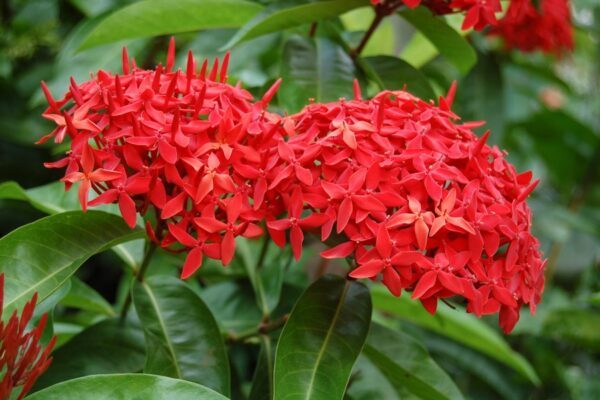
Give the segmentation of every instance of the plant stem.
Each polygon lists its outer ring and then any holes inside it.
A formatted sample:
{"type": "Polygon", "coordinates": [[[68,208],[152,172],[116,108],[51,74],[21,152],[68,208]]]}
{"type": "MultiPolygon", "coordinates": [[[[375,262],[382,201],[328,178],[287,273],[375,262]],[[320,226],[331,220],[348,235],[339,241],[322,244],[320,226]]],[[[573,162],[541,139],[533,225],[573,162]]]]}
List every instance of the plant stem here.
{"type": "MultiPolygon", "coordinates": [[[[151,241],[149,243],[140,267],[136,272],[134,269],[134,275],[136,279],[141,283],[145,274],[150,263],[151,259],[157,248],[157,244],[151,241]]],[[[121,310],[120,317],[122,321],[127,317],[127,314],[132,301],[131,291],[128,292],[121,310]]]]}
{"type": "Polygon", "coordinates": [[[260,270],[263,266],[266,255],[268,250],[269,242],[270,244],[269,236],[265,236],[264,241],[262,245],[257,263],[256,268],[256,270],[260,270]]]}
{"type": "Polygon", "coordinates": [[[316,33],[317,27],[317,22],[313,22],[310,27],[308,35],[310,37],[314,37],[316,33]]]}
{"type": "Polygon", "coordinates": [[[369,40],[378,27],[385,17],[390,15],[396,11],[402,4],[402,2],[398,0],[389,0],[383,2],[379,4],[375,7],[375,16],[371,24],[365,33],[358,46],[354,49],[350,51],[350,56],[354,59],[356,59],[364,49],[369,40]]]}
{"type": "Polygon", "coordinates": [[[231,334],[227,336],[227,341],[232,342],[242,342],[250,338],[256,337],[261,335],[265,335],[278,329],[284,326],[288,319],[290,315],[286,314],[280,318],[274,321],[270,322],[261,322],[258,327],[246,332],[242,332],[241,334],[237,335],[231,334]]]}

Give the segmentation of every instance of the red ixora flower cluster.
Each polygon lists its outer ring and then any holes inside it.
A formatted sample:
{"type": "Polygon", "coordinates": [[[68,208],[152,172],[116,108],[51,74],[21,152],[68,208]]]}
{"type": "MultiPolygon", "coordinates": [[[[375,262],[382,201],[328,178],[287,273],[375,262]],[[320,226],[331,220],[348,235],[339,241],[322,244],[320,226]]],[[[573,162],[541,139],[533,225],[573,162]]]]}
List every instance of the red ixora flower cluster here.
{"type": "Polygon", "coordinates": [[[77,86],[73,81],[69,92],[58,102],[45,90],[50,104],[44,115],[59,125],[48,137],[60,142],[67,134],[72,142],[68,157],[47,166],[68,168],[64,180],[68,186],[80,180],[80,200],[85,209],[89,188],[100,193],[90,204],[118,202],[124,218],[133,227],[137,211],[143,215],[152,205],[156,211],[155,228],[146,223],[150,237],[171,251],[188,251],[181,277],[187,278],[201,266],[203,256],[221,260],[225,266],[234,258],[236,236],[255,237],[263,234],[263,222],[276,245],[284,246],[289,239],[295,258],[300,258],[305,234],[310,231],[334,247],[322,253],[325,258],[350,258],[356,265],[350,277],[380,279],[396,297],[406,289],[433,314],[439,299],[461,295],[468,303],[468,311],[480,315],[500,312],[500,324],[507,333],[515,326],[523,303],[534,310],[544,286],[543,267],[538,242],[530,233],[530,211],[524,200],[535,187],[530,171],[519,175],[498,149],[484,144],[488,134],[479,140],[471,130],[480,123],[455,124],[458,117],[450,111],[454,90],[436,106],[402,91],[381,93],[371,100],[361,100],[359,84],[355,84],[355,100],[310,105],[297,115],[281,118],[264,110],[279,83],[275,84],[260,101],[253,103],[250,95],[239,87],[225,84],[225,69],[218,70],[218,60],[207,77],[205,61],[199,74],[191,54],[186,72],[173,71],[174,46],[170,47],[167,67],[149,71],[130,66],[125,56],[123,76],[100,71],[94,79],[77,86]]]}
{"type": "Polygon", "coordinates": [[[0,370],[4,374],[0,382],[0,399],[11,399],[11,394],[15,388],[21,386],[18,400],[22,399],[33,386],[37,379],[48,367],[53,359],[49,355],[55,343],[56,338],[54,335],[46,347],[42,351],[42,346],[39,342],[47,321],[47,314],[44,314],[35,328],[29,330],[27,326],[32,317],[37,300],[37,292],[25,306],[19,318],[16,309],[6,323],[1,319],[2,313],[4,286],[4,274],[0,274],[0,370]]]}
{"type": "Polygon", "coordinates": [[[540,50],[546,53],[554,53],[560,56],[564,51],[573,49],[573,32],[570,9],[568,0],[540,0],[539,5],[535,5],[529,0],[511,0],[505,15],[489,33],[502,37],[507,48],[528,52],[540,50]]]}
{"type": "Polygon", "coordinates": [[[554,53],[560,56],[564,51],[573,49],[573,36],[569,0],[539,0],[539,4],[531,0],[510,0],[508,7],[504,16],[499,21],[495,15],[503,10],[500,0],[371,0],[375,8],[385,16],[403,4],[412,9],[422,5],[428,8],[434,15],[443,15],[457,13],[464,13],[465,17],[462,24],[462,29],[466,30],[471,28],[480,31],[490,26],[489,35],[502,37],[507,48],[528,52],[540,50],[546,53],[554,53]]]}

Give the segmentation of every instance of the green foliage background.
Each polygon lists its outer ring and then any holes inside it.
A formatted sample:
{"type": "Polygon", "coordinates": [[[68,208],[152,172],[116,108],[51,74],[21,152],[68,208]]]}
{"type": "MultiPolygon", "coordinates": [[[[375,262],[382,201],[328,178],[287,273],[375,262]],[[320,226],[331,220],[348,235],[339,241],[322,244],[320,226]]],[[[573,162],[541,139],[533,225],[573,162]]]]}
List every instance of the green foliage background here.
{"type": "MultiPolygon", "coordinates": [[[[39,381],[36,390],[67,379],[101,373],[147,372],[181,379],[133,376],[82,378],[73,387],[30,398],[56,398],[113,384],[141,388],[159,397],[169,387],[182,398],[196,394],[195,381],[236,399],[264,399],[281,389],[277,367],[271,376],[278,334],[285,346],[300,346],[299,338],[280,330],[252,335],[264,320],[276,321],[287,314],[308,284],[324,273],[315,249],[307,249],[301,263],[291,263],[291,255],[268,250],[264,270],[255,270],[260,243],[240,242],[236,262],[225,270],[215,263],[203,266],[196,279],[183,283],[155,275],[177,276],[183,258],[158,251],[148,268],[149,283],[134,288],[133,302],[140,318],[132,311],[125,327],[114,320],[122,306],[134,271],[139,268],[143,253],[142,232],[125,230],[116,217],[93,212],[82,218],[75,198],[55,183],[61,172],[44,169],[41,162],[55,159],[65,148],[32,144],[52,127],[40,117],[44,104],[38,81],[46,80],[55,96],[67,88],[70,75],[80,82],[98,69],[119,70],[124,45],[141,66],[150,68],[165,58],[168,36],[175,33],[179,50],[178,65],[183,65],[187,47],[198,57],[214,58],[231,49],[230,82],[239,80],[258,97],[280,76],[285,80],[272,107],[275,112],[296,113],[309,97],[325,102],[352,96],[352,80],[357,77],[368,93],[404,87],[425,99],[445,93],[453,80],[459,80],[455,112],[466,120],[485,120],[492,131],[490,141],[508,150],[509,160],[521,170],[532,169],[542,182],[531,199],[535,229],[548,260],[547,288],[535,318],[524,312],[513,334],[501,336],[493,319],[480,321],[444,306],[434,319],[407,298],[392,299],[380,288],[371,288],[375,322],[348,383],[340,388],[348,399],[395,398],[548,399],[600,399],[600,1],[573,0],[576,50],[560,59],[536,54],[506,53],[498,42],[471,32],[466,40],[459,31],[460,17],[434,18],[422,9],[391,16],[379,27],[360,56],[354,60],[348,49],[355,48],[374,15],[367,1],[261,1],[253,2],[196,0],[172,1],[9,0],[2,2],[0,36],[0,253],[4,255],[26,236],[70,253],[56,268],[66,279],[44,287],[46,298],[38,308],[52,313],[52,331],[60,339],[53,366],[39,381]],[[145,321],[160,309],[151,309],[148,292],[170,307],[174,301],[206,304],[214,316],[166,316],[170,327],[182,325],[197,336],[185,339],[182,332],[165,331],[145,321]],[[160,357],[150,366],[146,354],[163,351],[169,337],[178,337],[186,350],[185,340],[209,338],[189,351],[201,358],[209,344],[215,351],[215,374],[194,372],[192,367],[198,358],[160,357]],[[31,225],[12,233],[13,229],[51,214],[42,223],[59,236],[59,224],[83,224],[90,232],[101,229],[105,236],[57,239],[31,225]],[[87,246],[81,253],[71,254],[69,240],[87,246]],[[176,286],[190,298],[189,302],[172,294],[176,286]]],[[[48,255],[45,250],[29,248],[31,261],[48,255]]],[[[324,284],[339,288],[334,280],[311,287],[317,297],[324,284]]],[[[20,264],[5,274],[21,274],[27,260],[20,264]]],[[[286,325],[303,324],[300,313],[286,325]]],[[[360,286],[349,290],[365,297],[360,286]]],[[[330,264],[329,271],[342,270],[341,266],[330,264]]],[[[212,391],[205,398],[223,398],[212,391]]],[[[103,213],[115,213],[114,208],[104,207],[103,213]]],[[[30,274],[31,284],[42,279],[30,274]]],[[[17,298],[6,307],[18,307],[17,298]]],[[[348,340],[364,341],[359,335],[348,340]]]]}

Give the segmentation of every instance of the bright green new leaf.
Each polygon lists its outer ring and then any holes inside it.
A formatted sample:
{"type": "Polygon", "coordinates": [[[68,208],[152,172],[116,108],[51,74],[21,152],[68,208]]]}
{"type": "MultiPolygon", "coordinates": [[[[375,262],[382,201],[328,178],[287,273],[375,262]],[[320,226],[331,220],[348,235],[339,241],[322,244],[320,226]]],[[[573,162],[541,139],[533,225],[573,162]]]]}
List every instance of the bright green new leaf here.
{"type": "Polygon", "coordinates": [[[146,0],[129,5],[118,10],[108,16],[96,26],[83,42],[80,49],[88,48],[125,39],[171,34],[217,28],[233,28],[241,26],[263,9],[261,5],[249,1],[237,0],[146,0]]]}
{"type": "Polygon", "coordinates": [[[9,316],[14,309],[19,309],[37,292],[39,301],[43,300],[64,284],[79,267],[91,256],[123,242],[140,238],[144,231],[137,229],[131,230],[118,216],[99,211],[90,211],[86,213],[74,211],[49,216],[19,228],[0,239],[0,272],[5,273],[4,314],[9,316]]]}
{"type": "Polygon", "coordinates": [[[287,29],[328,18],[335,17],[353,9],[370,4],[367,0],[325,0],[327,1],[309,2],[300,2],[296,1],[275,3],[257,15],[240,29],[223,48],[229,48],[240,42],[262,35],[287,29]]]}
{"type": "Polygon", "coordinates": [[[102,399],[155,400],[175,399],[180,400],[228,400],[224,396],[208,388],[195,383],[166,377],[146,374],[112,374],[108,375],[93,375],[62,382],[27,397],[28,400],[98,400],[102,399]]]}
{"type": "Polygon", "coordinates": [[[303,294],[294,307],[280,337],[276,352],[274,376],[274,398],[278,400],[302,399],[309,400],[331,400],[342,399],[354,364],[359,355],[367,336],[371,317],[371,303],[368,289],[360,283],[347,281],[339,277],[325,276],[310,286],[303,294]]]}
{"type": "Polygon", "coordinates": [[[133,301],[145,334],[147,350],[147,355],[144,372],[172,377],[202,384],[226,395],[230,393],[230,378],[229,363],[222,336],[213,315],[199,296],[180,279],[162,275],[157,275],[140,282],[136,280],[132,288],[133,301]]]}
{"type": "Polygon", "coordinates": [[[456,66],[461,73],[465,74],[474,66],[477,61],[477,57],[476,53],[467,40],[451,27],[441,18],[433,16],[429,10],[423,7],[420,7],[413,10],[407,9],[400,12],[400,15],[412,25],[421,33],[437,48],[440,53],[456,66]]]}

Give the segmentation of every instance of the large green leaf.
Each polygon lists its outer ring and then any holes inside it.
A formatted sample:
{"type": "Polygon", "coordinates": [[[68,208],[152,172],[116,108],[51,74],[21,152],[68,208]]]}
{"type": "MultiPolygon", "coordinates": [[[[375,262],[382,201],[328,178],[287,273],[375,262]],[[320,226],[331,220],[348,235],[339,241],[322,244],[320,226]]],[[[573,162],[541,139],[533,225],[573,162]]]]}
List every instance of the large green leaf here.
{"type": "MultiPolygon", "coordinates": [[[[64,184],[61,182],[55,182],[29,189],[22,188],[17,182],[10,181],[0,184],[0,199],[5,199],[20,200],[28,202],[31,206],[43,212],[50,214],[56,214],[68,211],[80,210],[80,205],[77,194],[77,189],[76,185],[69,191],[64,191],[64,184]]],[[[133,268],[139,267],[143,254],[144,240],[137,240],[115,246],[112,249],[127,265],[133,268]]],[[[94,210],[104,211],[113,214],[121,215],[116,203],[94,207],[94,210]]]]}
{"type": "Polygon", "coordinates": [[[173,377],[202,384],[226,395],[230,393],[230,378],[229,363],[222,336],[211,312],[198,295],[182,281],[173,277],[159,275],[148,278],[143,283],[136,280],[132,288],[133,301],[144,330],[147,349],[147,356],[144,372],[173,377]]]}
{"type": "Polygon", "coordinates": [[[48,369],[39,379],[34,389],[38,390],[63,381],[89,375],[115,373],[137,372],[142,370],[145,358],[144,337],[139,324],[130,320],[107,319],[85,329],[53,353],[53,361],[48,369]]]}
{"type": "Polygon", "coordinates": [[[160,376],[145,374],[111,374],[107,375],[93,375],[62,382],[43,390],[28,396],[26,400],[103,400],[116,399],[139,400],[163,400],[167,399],[188,400],[227,400],[224,396],[206,387],[191,382],[160,376]]]}
{"type": "Polygon", "coordinates": [[[276,352],[274,378],[274,398],[278,400],[293,399],[329,400],[342,399],[352,368],[358,357],[366,339],[370,323],[371,313],[371,302],[368,289],[362,284],[345,280],[339,277],[325,276],[310,286],[303,294],[294,307],[280,337],[276,352]]]}
{"type": "Polygon", "coordinates": [[[132,4],[118,10],[101,21],[83,42],[80,48],[84,49],[124,39],[179,33],[215,28],[231,28],[241,26],[264,8],[258,4],[241,0],[180,0],[176,1],[164,0],[148,0],[132,4]]]}
{"type": "Polygon", "coordinates": [[[454,310],[443,307],[438,308],[436,315],[432,316],[417,302],[403,296],[399,298],[394,297],[383,287],[374,287],[372,291],[373,303],[375,309],[401,318],[428,329],[436,333],[450,338],[456,341],[481,352],[511,367],[534,383],[539,383],[539,379],[534,369],[525,358],[510,348],[508,344],[499,334],[473,315],[468,314],[462,310],[454,310]]]}
{"type": "Polygon", "coordinates": [[[316,2],[296,1],[283,1],[270,6],[247,23],[238,31],[224,47],[226,48],[231,47],[240,42],[262,35],[287,29],[308,23],[328,18],[337,16],[355,8],[370,4],[367,0],[327,0],[316,2]]]}
{"type": "Polygon", "coordinates": [[[377,324],[373,324],[363,352],[366,356],[383,374],[389,381],[400,397],[405,389],[422,399],[463,399],[462,394],[451,379],[435,362],[429,355],[426,349],[413,338],[403,333],[394,331],[377,324]]]}
{"type": "Polygon", "coordinates": [[[298,111],[307,104],[310,97],[317,102],[335,101],[341,97],[352,98],[355,69],[353,61],[341,46],[326,38],[307,38],[293,35],[284,45],[281,74],[283,82],[278,94],[279,103],[290,113],[298,111]]]}
{"type": "Polygon", "coordinates": [[[477,62],[477,57],[476,53],[467,40],[451,27],[441,18],[433,16],[429,10],[423,7],[420,7],[412,10],[406,9],[399,14],[412,25],[432,43],[444,57],[453,63],[462,74],[466,74],[477,62]]]}
{"type": "Polygon", "coordinates": [[[361,64],[368,76],[378,84],[381,90],[400,90],[406,88],[406,90],[419,97],[425,100],[431,99],[435,99],[435,94],[428,80],[425,75],[405,61],[396,57],[388,56],[374,56],[364,58],[360,60],[361,64]]]}
{"type": "Polygon", "coordinates": [[[571,342],[584,347],[594,350],[600,350],[600,337],[597,332],[600,326],[600,315],[597,311],[572,307],[572,308],[553,310],[546,317],[543,322],[542,335],[556,339],[571,342]]]}
{"type": "Polygon", "coordinates": [[[75,211],[49,216],[19,228],[0,239],[0,272],[5,273],[5,286],[4,315],[8,315],[15,309],[21,308],[37,291],[40,301],[47,297],[68,280],[73,273],[91,256],[126,241],[136,239],[143,235],[143,231],[138,229],[131,230],[120,217],[100,211],[90,211],[86,213],[75,211]]]}
{"type": "Polygon", "coordinates": [[[64,306],[75,308],[105,315],[110,317],[115,316],[115,312],[112,307],[98,292],[75,276],[70,279],[72,284],[68,293],[60,302],[64,306]]]}

